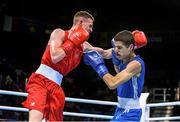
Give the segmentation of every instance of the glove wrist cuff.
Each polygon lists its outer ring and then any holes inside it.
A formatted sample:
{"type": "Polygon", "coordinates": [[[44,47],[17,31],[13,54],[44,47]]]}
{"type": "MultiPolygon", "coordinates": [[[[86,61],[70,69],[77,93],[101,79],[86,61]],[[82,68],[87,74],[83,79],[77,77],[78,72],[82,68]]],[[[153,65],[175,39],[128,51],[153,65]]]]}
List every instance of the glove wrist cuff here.
{"type": "Polygon", "coordinates": [[[74,47],[74,45],[71,41],[67,41],[60,47],[65,51],[66,55],[70,53],[74,47]]]}
{"type": "Polygon", "coordinates": [[[102,79],[105,74],[109,73],[109,72],[106,66],[104,65],[99,65],[98,68],[97,72],[100,77],[101,77],[102,79]]]}

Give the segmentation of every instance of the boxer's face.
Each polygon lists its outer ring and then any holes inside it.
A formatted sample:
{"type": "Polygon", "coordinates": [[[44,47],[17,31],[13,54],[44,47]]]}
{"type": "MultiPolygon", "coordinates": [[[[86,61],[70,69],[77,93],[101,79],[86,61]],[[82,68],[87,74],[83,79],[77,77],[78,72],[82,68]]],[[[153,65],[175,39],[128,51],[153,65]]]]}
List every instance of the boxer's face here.
{"type": "Polygon", "coordinates": [[[94,30],[92,29],[93,27],[93,20],[89,18],[88,19],[84,18],[82,22],[82,25],[86,30],[87,31],[90,33],[94,30]]]}
{"type": "Polygon", "coordinates": [[[128,47],[127,47],[122,43],[124,42],[119,41],[115,41],[114,46],[115,44],[115,52],[117,56],[117,58],[120,58],[118,59],[123,60],[127,58],[132,50],[131,50],[130,46],[128,47]]]}

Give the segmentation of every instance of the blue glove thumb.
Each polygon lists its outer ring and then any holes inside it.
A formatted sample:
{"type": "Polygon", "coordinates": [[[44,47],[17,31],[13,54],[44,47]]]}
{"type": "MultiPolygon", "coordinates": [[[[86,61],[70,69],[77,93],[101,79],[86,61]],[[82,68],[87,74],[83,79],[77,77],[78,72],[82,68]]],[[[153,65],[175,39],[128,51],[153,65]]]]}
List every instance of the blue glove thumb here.
{"type": "Polygon", "coordinates": [[[114,42],[115,43],[114,37],[113,39],[112,37],[111,44],[113,48],[112,51],[112,62],[114,65],[118,65],[122,62],[116,57],[116,54],[114,50],[115,46],[114,42]]]}
{"type": "Polygon", "coordinates": [[[114,50],[113,48],[112,51],[112,62],[113,64],[118,66],[119,64],[120,66],[121,61],[122,60],[118,59],[114,50]]]}
{"type": "Polygon", "coordinates": [[[101,78],[107,73],[109,72],[104,63],[104,61],[101,55],[96,51],[90,51],[86,52],[84,56],[84,60],[85,64],[90,65],[98,74],[101,78]]]}

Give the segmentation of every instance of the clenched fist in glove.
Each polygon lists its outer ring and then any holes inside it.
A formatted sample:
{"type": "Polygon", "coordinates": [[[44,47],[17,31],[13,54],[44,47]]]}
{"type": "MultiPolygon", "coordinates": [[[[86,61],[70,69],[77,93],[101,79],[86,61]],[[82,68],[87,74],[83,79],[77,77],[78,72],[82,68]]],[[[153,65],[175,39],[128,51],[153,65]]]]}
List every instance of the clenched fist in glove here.
{"type": "Polygon", "coordinates": [[[142,47],[146,45],[147,44],[147,40],[146,36],[143,31],[136,30],[132,32],[135,42],[135,49],[141,48],[142,47]]]}
{"type": "Polygon", "coordinates": [[[97,73],[102,79],[104,75],[108,73],[109,73],[109,72],[106,66],[105,65],[104,60],[100,54],[96,51],[89,51],[85,53],[84,57],[84,61],[86,65],[90,65],[97,73]]]}
{"type": "Polygon", "coordinates": [[[77,26],[77,28],[76,26],[74,30],[73,28],[73,30],[69,32],[68,41],[64,42],[65,43],[61,46],[67,55],[75,46],[78,46],[87,40],[88,40],[89,36],[89,32],[88,32],[81,26],[77,26]]]}

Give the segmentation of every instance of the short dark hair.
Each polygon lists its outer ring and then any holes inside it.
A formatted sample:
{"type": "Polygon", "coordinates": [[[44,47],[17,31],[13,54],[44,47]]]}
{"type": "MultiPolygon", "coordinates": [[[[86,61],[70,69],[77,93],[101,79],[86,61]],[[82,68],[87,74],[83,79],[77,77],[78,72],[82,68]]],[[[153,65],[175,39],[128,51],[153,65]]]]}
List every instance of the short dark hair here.
{"type": "Polygon", "coordinates": [[[93,15],[86,11],[79,11],[74,15],[74,19],[78,17],[83,17],[88,19],[89,18],[93,20],[94,22],[94,18],[93,15]]]}
{"type": "Polygon", "coordinates": [[[123,44],[127,47],[129,47],[130,43],[131,44],[135,45],[134,36],[133,38],[132,32],[127,30],[124,30],[119,32],[115,35],[114,39],[115,41],[119,41],[123,42],[123,44]]]}

